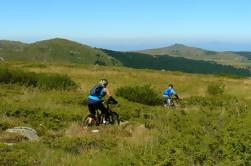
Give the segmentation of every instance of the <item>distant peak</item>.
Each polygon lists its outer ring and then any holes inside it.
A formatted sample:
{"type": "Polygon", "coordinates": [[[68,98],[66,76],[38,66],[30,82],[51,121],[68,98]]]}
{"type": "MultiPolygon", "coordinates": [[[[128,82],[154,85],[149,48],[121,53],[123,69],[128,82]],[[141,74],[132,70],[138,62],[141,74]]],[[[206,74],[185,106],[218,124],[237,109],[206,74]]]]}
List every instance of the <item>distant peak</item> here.
{"type": "Polygon", "coordinates": [[[186,45],[178,43],[176,43],[170,46],[171,47],[188,47],[186,45]]]}
{"type": "Polygon", "coordinates": [[[67,40],[69,39],[59,38],[51,38],[53,39],[43,40],[46,41],[64,41],[73,42],[75,41],[67,40]]]}
{"type": "Polygon", "coordinates": [[[53,39],[49,39],[36,42],[34,43],[53,43],[61,45],[72,44],[74,44],[85,45],[78,42],[62,38],[51,38],[53,39]]]}

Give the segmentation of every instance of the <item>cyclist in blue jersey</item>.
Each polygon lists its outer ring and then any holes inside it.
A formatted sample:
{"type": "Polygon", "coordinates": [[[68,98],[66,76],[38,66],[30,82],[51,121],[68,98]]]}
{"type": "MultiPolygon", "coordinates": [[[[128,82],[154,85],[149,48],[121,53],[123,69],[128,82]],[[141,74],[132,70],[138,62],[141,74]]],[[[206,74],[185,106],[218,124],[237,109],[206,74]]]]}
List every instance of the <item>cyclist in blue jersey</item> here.
{"type": "Polygon", "coordinates": [[[179,98],[172,84],[169,84],[169,87],[163,91],[164,105],[166,107],[174,106],[174,103],[172,101],[172,96],[175,96],[177,100],[178,98],[179,100],[179,98]]]}
{"type": "Polygon", "coordinates": [[[108,85],[108,81],[106,79],[102,79],[99,83],[94,86],[90,91],[87,102],[88,106],[88,107],[90,114],[94,115],[94,118],[96,114],[96,110],[100,110],[103,115],[104,115],[103,122],[103,123],[107,123],[108,114],[108,110],[105,107],[102,99],[105,95],[110,96],[110,93],[107,87],[108,85]]]}

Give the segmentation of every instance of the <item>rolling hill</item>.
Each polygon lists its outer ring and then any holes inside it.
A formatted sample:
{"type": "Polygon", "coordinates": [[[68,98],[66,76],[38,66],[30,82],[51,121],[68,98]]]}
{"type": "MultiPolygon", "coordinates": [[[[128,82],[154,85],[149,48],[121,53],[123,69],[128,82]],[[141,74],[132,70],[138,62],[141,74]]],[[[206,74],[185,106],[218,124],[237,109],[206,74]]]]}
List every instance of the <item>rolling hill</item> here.
{"type": "Polygon", "coordinates": [[[17,41],[2,40],[0,40],[0,50],[7,49],[5,50],[9,50],[18,49],[23,47],[28,44],[17,41]]]}
{"type": "Polygon", "coordinates": [[[69,40],[56,38],[57,39],[46,40],[33,43],[29,44],[19,43],[21,42],[4,41],[0,41],[0,56],[5,60],[10,60],[33,61],[46,62],[57,63],[74,63],[89,64],[112,65],[119,65],[119,62],[114,59],[110,57],[100,50],[91,47],[75,42],[69,40]]]}
{"type": "Polygon", "coordinates": [[[179,71],[193,73],[221,74],[221,73],[247,76],[251,75],[249,71],[245,69],[238,69],[228,65],[230,63],[249,62],[247,53],[243,52],[242,56],[236,53],[232,53],[228,52],[223,55],[220,53],[209,51],[197,48],[188,47],[178,44],[162,49],[141,51],[147,53],[127,52],[123,52],[93,48],[70,40],[55,38],[56,39],[44,40],[29,44],[15,41],[0,40],[0,60],[25,61],[30,61],[52,63],[66,63],[89,64],[93,64],[113,66],[121,65],[134,68],[141,68],[161,70],[179,71]],[[214,63],[216,62],[226,64],[224,65],[214,63]]]}
{"type": "Polygon", "coordinates": [[[246,56],[245,52],[241,53],[242,52],[229,52],[231,51],[221,52],[211,51],[205,50],[200,48],[190,47],[180,44],[175,44],[168,47],[159,48],[153,49],[149,49],[136,51],[136,52],[154,55],[167,55],[175,57],[181,57],[189,59],[198,60],[209,61],[213,61],[217,63],[222,64],[230,65],[240,67],[245,67],[251,64],[250,58],[246,56]]]}
{"type": "Polygon", "coordinates": [[[179,71],[191,73],[217,74],[230,74],[246,76],[250,76],[250,72],[248,70],[244,69],[240,69],[232,67],[233,66],[217,64],[213,62],[209,62],[200,60],[196,60],[188,59],[181,57],[174,57],[166,55],[162,55],[154,56],[146,54],[133,52],[120,52],[116,51],[106,50],[103,49],[104,52],[110,56],[111,56],[121,62],[124,66],[136,68],[149,69],[166,70],[175,71],[179,71]]]}

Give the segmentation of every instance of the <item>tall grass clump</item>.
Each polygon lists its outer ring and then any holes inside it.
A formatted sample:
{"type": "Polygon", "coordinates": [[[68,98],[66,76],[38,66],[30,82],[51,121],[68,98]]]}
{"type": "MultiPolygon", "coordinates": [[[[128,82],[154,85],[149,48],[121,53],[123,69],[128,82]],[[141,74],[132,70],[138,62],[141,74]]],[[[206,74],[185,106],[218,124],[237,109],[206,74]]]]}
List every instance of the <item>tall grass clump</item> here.
{"type": "Polygon", "coordinates": [[[224,93],[224,88],[225,88],[224,84],[220,83],[211,83],[213,84],[209,84],[207,89],[207,93],[212,96],[217,96],[225,94],[224,93]]]}
{"type": "Polygon", "coordinates": [[[142,104],[151,105],[157,105],[161,104],[162,100],[162,99],[153,88],[149,85],[145,85],[141,86],[127,86],[118,88],[115,93],[116,95],[124,98],[130,101],[137,102],[142,104]]]}
{"type": "Polygon", "coordinates": [[[52,89],[58,89],[63,90],[73,88],[77,86],[75,82],[70,79],[67,75],[51,74],[42,73],[26,72],[20,69],[12,69],[2,66],[0,68],[0,83],[3,83],[10,84],[8,83],[15,84],[15,83],[27,86],[31,86],[49,90],[52,89]]]}

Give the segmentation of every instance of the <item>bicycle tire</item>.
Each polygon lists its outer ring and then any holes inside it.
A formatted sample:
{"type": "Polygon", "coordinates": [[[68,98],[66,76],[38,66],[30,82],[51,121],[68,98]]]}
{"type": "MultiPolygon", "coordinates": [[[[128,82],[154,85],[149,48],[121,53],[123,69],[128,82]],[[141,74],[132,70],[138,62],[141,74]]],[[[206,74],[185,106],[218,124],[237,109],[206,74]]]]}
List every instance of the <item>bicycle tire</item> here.
{"type": "Polygon", "coordinates": [[[119,125],[120,123],[119,115],[115,112],[111,111],[110,110],[109,116],[110,124],[115,125],[119,125]]]}
{"type": "Polygon", "coordinates": [[[90,127],[96,125],[96,120],[95,120],[93,115],[91,114],[88,115],[84,118],[83,119],[81,123],[81,126],[88,127],[90,127]]]}

